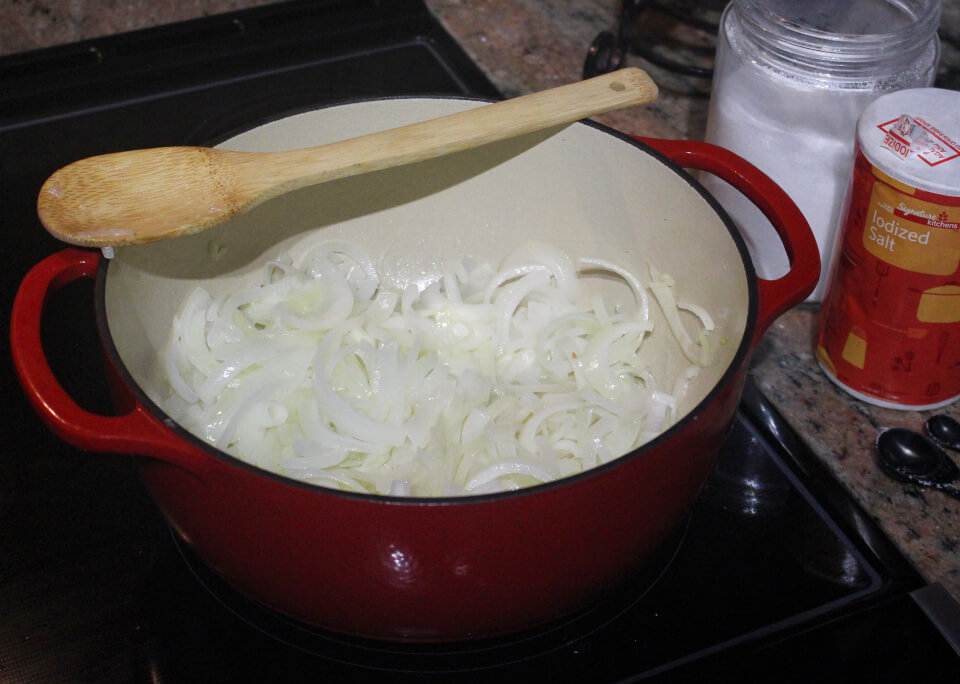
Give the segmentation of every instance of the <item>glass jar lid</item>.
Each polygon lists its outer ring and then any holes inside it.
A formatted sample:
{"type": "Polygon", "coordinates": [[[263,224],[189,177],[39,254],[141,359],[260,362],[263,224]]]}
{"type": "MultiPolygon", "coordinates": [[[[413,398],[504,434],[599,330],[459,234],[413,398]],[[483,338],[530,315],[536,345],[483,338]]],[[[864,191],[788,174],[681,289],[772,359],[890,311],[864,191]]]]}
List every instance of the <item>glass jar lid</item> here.
{"type": "MultiPolygon", "coordinates": [[[[936,36],[941,14],[941,0],[732,0],[744,30],[768,59],[782,68],[816,72],[843,77],[876,76],[908,67],[930,50],[931,41],[938,45],[936,36]]],[[[933,57],[935,62],[939,50],[933,50],[933,57]]]]}

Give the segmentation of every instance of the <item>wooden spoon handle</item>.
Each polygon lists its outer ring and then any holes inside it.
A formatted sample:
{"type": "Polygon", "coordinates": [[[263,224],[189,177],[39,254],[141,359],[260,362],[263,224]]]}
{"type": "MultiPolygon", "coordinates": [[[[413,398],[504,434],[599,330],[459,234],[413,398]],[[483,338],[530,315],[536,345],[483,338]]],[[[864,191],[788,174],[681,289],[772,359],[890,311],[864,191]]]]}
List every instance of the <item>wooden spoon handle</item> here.
{"type": "Polygon", "coordinates": [[[49,232],[63,241],[83,246],[104,247],[135,245],[197,232],[244,212],[270,198],[308,185],[420,161],[572,122],[600,113],[651,102],[657,98],[657,87],[643,70],[629,67],[613,73],[426,121],[312,148],[278,152],[254,153],[194,147],[170,147],[114,153],[81,160],[55,172],[45,183],[38,198],[38,215],[49,232]]]}
{"type": "Polygon", "coordinates": [[[425,121],[312,148],[264,154],[250,160],[249,175],[243,174],[252,192],[279,191],[271,195],[330,180],[416,162],[577,121],[600,113],[651,102],[657,97],[657,87],[645,72],[637,68],[628,68],[590,79],[425,121]]]}

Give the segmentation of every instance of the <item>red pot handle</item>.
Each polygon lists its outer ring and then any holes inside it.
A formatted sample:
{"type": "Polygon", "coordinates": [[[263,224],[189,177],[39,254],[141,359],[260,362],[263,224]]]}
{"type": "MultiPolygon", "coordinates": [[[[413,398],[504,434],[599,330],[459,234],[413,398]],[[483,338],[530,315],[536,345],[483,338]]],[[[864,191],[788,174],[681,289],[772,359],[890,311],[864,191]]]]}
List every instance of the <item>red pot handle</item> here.
{"type": "Polygon", "coordinates": [[[636,136],[636,139],[662,153],[681,167],[707,171],[729,183],[751,200],[770,221],[783,242],[790,264],[790,270],[780,278],[772,280],[758,278],[759,290],[758,322],[751,342],[755,345],[772,322],[783,313],[808,297],[818,282],[821,267],[819,249],[808,223],[798,207],[782,188],[756,167],[727,149],[700,141],[655,139],[636,136]]]}
{"type": "Polygon", "coordinates": [[[126,414],[115,416],[98,415],[81,408],[58,382],[47,360],[41,341],[41,326],[45,303],[48,297],[67,284],[78,279],[95,277],[101,256],[99,252],[70,248],[49,256],[32,268],[22,281],[14,301],[11,317],[11,349],[14,366],[29,401],[41,418],[54,433],[69,444],[84,450],[111,453],[135,454],[155,457],[181,465],[195,472],[202,452],[175,434],[141,404],[133,399],[126,414]]]}

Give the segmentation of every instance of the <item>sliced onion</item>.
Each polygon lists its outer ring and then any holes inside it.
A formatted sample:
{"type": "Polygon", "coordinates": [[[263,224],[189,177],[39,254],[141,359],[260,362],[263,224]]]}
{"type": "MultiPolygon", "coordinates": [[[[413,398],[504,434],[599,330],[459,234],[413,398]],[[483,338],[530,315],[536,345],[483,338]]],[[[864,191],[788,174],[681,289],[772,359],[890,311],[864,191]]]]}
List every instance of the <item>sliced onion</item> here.
{"type": "Polygon", "coordinates": [[[238,457],[287,476],[330,487],[397,496],[465,495],[507,490],[580,472],[624,454],[666,429],[676,416],[679,397],[705,360],[713,318],[697,304],[678,304],[670,281],[651,269],[651,287],[676,343],[694,364],[675,378],[659,378],[637,355],[652,333],[646,288],[631,272],[605,260],[584,258],[576,262],[552,246],[529,244],[508,257],[499,268],[465,259],[443,265],[438,280],[394,291],[385,289],[373,263],[356,244],[330,240],[310,248],[296,267],[290,258],[275,259],[264,266],[261,283],[214,299],[200,288],[186,299],[162,358],[171,387],[167,410],[189,430],[238,457]],[[582,299],[581,280],[607,272],[624,280],[634,294],[636,305],[611,309],[601,296],[582,299]],[[695,342],[680,321],[680,309],[701,327],[695,342]]]}

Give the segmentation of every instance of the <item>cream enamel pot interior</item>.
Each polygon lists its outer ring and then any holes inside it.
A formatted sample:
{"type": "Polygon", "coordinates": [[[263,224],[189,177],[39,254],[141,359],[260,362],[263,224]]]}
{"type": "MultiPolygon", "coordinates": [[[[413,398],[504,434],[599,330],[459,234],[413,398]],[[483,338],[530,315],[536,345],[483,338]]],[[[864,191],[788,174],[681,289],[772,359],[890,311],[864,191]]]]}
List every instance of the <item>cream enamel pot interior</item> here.
{"type": "MultiPolygon", "coordinates": [[[[58,436],[85,450],[140,455],[142,480],[173,529],[206,564],[243,593],[287,615],[330,630],[388,640],[445,640],[492,636],[538,625],[579,609],[625,580],[682,520],[709,475],[738,403],[750,353],[766,328],[782,311],[804,300],[818,279],[819,263],[815,241],[800,212],[775,184],[733,154],[705,144],[679,141],[637,141],[592,124],[581,123],[413,165],[306,188],[268,202],[231,223],[194,236],[122,250],[109,263],[96,252],[70,248],[39,263],[23,281],[13,311],[11,339],[18,375],[34,407],[58,436]],[[681,295],[711,310],[725,339],[716,361],[686,394],[685,417],[656,440],[611,463],[567,479],[514,492],[465,498],[411,499],[342,493],[288,480],[240,462],[183,431],[150,400],[165,392],[159,353],[182,298],[198,283],[216,292],[254,276],[268,256],[298,250],[328,237],[345,238],[364,246],[398,282],[424,276],[447,254],[465,254],[495,262],[526,240],[546,241],[574,255],[602,257],[642,274],[647,260],[676,279],[681,295]],[[58,383],[42,355],[40,332],[44,300],[70,279],[96,276],[97,322],[115,380],[118,416],[98,416],[81,409],[58,383]],[[710,170],[742,190],[771,218],[793,262],[790,271],[777,280],[757,280],[742,242],[718,207],[680,166],[710,170]]],[[[413,98],[369,101],[326,108],[274,121],[234,137],[222,145],[234,149],[267,150],[318,144],[444,114],[477,103],[454,99],[413,98]]],[[[652,351],[667,366],[684,365],[663,347],[652,351]]],[[[615,299],[627,293],[611,280],[605,295],[615,299]]]]}

